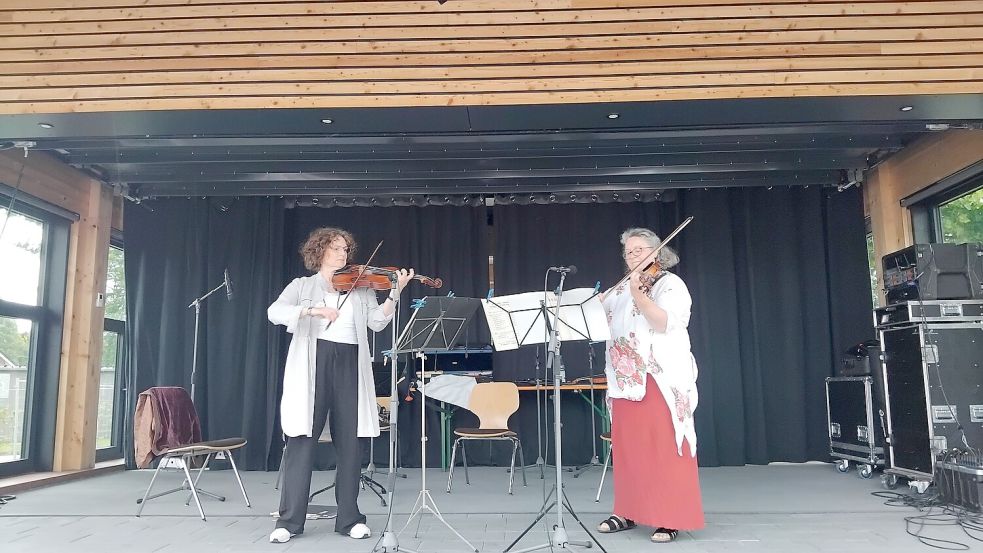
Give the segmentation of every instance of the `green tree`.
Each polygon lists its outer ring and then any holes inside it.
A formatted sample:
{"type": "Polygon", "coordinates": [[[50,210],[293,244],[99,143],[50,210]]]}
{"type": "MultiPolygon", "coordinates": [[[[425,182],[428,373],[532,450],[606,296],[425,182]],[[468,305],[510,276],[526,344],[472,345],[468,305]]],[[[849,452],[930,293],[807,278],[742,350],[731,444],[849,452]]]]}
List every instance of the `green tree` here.
{"type": "Polygon", "coordinates": [[[103,333],[103,342],[101,367],[109,367],[116,368],[117,364],[118,346],[118,336],[116,333],[107,331],[103,333]]]}
{"type": "Polygon", "coordinates": [[[0,317],[0,352],[17,366],[26,366],[28,361],[30,345],[30,333],[20,333],[13,319],[0,317]]]}
{"type": "Polygon", "coordinates": [[[109,252],[106,291],[106,302],[105,317],[118,320],[125,320],[126,316],[126,302],[124,268],[124,254],[123,250],[119,248],[111,247],[109,252]]]}
{"type": "Polygon", "coordinates": [[[940,206],[939,209],[944,243],[983,242],[983,188],[979,188],[973,192],[955,199],[940,206]]]}

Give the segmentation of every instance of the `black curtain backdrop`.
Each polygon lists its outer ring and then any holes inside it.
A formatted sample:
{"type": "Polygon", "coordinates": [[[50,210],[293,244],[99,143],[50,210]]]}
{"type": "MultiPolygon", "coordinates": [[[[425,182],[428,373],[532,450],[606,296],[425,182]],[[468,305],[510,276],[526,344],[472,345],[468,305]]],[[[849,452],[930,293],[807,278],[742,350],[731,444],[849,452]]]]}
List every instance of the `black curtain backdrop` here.
{"type": "MultiPolygon", "coordinates": [[[[567,279],[566,288],[610,286],[624,273],[619,234],[629,226],[647,226],[664,236],[689,214],[696,218],[672,244],[683,260],[676,270],[687,283],[694,300],[690,331],[699,368],[700,405],[696,412],[700,464],[706,466],[828,459],[823,378],[833,373],[837,357],[848,345],[873,337],[861,194],[857,190],[841,192],[815,188],[687,190],[673,203],[624,203],[471,207],[307,208],[284,209],[275,200],[159,200],[144,206],[126,206],[126,245],[131,381],[129,404],[132,411],[137,392],[153,384],[189,384],[193,327],[192,299],[220,282],[222,271],[228,265],[237,281],[236,297],[230,304],[220,293],[208,299],[203,311],[197,400],[207,436],[244,435],[250,440],[242,465],[249,469],[276,468],[280,453],[278,405],[287,334],[266,321],[265,309],[291,278],[306,274],[296,250],[313,227],[336,226],[353,232],[360,244],[355,262],[363,262],[379,240],[385,240],[374,265],[413,266],[420,273],[444,279],[444,288],[436,291],[415,283],[404,293],[400,321],[409,319],[408,300],[428,295],[485,296],[488,290],[488,257],[493,254],[496,296],[542,289],[547,266],[575,264],[579,271],[567,279]]],[[[580,464],[590,460],[590,411],[581,396],[564,396],[564,464],[580,464]]],[[[529,347],[513,352],[494,353],[495,380],[533,380],[543,349],[529,347]]],[[[419,400],[401,405],[401,460],[406,467],[419,465],[419,400]]],[[[527,395],[513,424],[523,439],[527,462],[534,461],[538,452],[535,395],[527,395]]],[[[587,344],[567,342],[562,349],[568,380],[590,374],[587,344]]],[[[504,449],[470,448],[468,458],[477,464],[508,462],[504,449]]],[[[438,417],[428,408],[429,466],[439,461],[438,417]]],[[[489,342],[480,311],[465,340],[470,346],[489,342]]],[[[603,345],[594,345],[594,374],[603,372],[603,345]]],[[[376,336],[376,351],[389,349],[389,329],[376,336]]],[[[463,409],[454,416],[458,426],[476,422],[463,409]]],[[[377,442],[376,462],[386,460],[386,439],[377,442]]],[[[332,466],[334,457],[327,450],[319,465],[332,466]]]]}
{"type": "MultiPolygon", "coordinates": [[[[222,289],[204,300],[201,309],[195,401],[205,439],[241,436],[249,440],[241,455],[240,467],[263,470],[267,465],[272,443],[281,444],[272,416],[276,410],[278,379],[277,367],[285,353],[279,350],[279,332],[267,321],[266,308],[281,288],[283,257],[283,209],[271,199],[223,199],[180,199],[126,205],[125,264],[127,299],[128,386],[126,392],[127,413],[134,413],[137,394],[151,386],[183,386],[190,390],[194,336],[194,311],[188,304],[223,282],[223,270],[228,268],[235,287],[232,302],[222,289]]],[[[124,432],[127,466],[133,468],[132,427],[124,432]]]]}

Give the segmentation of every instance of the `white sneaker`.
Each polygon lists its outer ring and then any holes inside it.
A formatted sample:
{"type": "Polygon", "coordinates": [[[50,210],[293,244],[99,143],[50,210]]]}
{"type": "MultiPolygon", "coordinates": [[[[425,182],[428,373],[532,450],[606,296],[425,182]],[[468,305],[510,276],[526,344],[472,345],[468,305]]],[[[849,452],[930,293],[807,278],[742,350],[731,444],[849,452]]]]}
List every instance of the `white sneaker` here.
{"type": "Polygon", "coordinates": [[[367,538],[371,536],[371,531],[367,525],[363,523],[358,523],[351,528],[349,532],[349,537],[356,539],[363,539],[367,538]]]}
{"type": "Polygon", "coordinates": [[[270,535],[269,539],[270,543],[285,543],[289,541],[295,534],[290,533],[287,529],[283,528],[276,528],[270,535]]]}

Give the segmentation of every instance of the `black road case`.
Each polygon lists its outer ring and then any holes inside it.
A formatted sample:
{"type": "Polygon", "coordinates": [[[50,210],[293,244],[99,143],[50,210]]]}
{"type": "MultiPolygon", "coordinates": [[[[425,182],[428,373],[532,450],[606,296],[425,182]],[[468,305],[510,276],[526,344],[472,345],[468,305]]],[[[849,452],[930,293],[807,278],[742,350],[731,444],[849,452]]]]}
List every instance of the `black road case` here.
{"type": "Polygon", "coordinates": [[[839,459],[836,466],[842,472],[846,472],[849,468],[850,461],[857,462],[861,478],[868,478],[872,476],[875,467],[884,465],[883,433],[874,395],[871,376],[860,376],[856,377],[826,377],[826,391],[830,453],[833,458],[839,459]]]}
{"type": "Polygon", "coordinates": [[[983,445],[983,323],[928,323],[884,328],[880,332],[882,347],[886,408],[888,464],[890,473],[918,480],[932,481],[937,455],[954,447],[965,449],[967,444],[974,449],[983,445]]]}

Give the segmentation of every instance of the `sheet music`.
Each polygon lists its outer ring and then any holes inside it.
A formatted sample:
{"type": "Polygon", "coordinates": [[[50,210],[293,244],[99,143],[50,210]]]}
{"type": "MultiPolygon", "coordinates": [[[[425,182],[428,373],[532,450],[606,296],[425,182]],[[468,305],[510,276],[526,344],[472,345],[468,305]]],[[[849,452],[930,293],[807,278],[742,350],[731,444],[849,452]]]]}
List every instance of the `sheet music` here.
{"type": "MultiPolygon", "coordinates": [[[[530,292],[481,300],[495,349],[501,351],[517,349],[520,345],[541,344],[548,340],[547,328],[542,309],[544,303],[550,311],[550,320],[557,301],[556,293],[530,292]]],[[[585,340],[599,341],[609,339],[610,335],[605,315],[598,296],[593,288],[581,288],[564,291],[563,303],[560,307],[558,338],[562,341],[585,340]]]]}
{"type": "Polygon", "coordinates": [[[610,329],[607,323],[607,318],[600,300],[600,295],[592,288],[579,288],[564,292],[559,312],[559,340],[564,341],[587,340],[594,342],[599,341],[605,341],[610,339],[610,329]]]}

